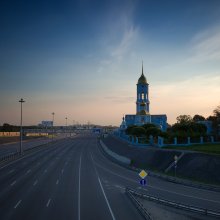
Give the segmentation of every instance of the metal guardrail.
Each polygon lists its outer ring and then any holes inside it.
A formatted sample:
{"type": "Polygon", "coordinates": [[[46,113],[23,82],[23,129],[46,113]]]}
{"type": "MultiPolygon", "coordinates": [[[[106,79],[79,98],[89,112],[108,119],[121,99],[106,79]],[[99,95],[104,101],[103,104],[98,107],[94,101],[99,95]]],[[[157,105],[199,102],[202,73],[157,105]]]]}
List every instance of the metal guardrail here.
{"type": "Polygon", "coordinates": [[[144,218],[148,220],[153,220],[153,218],[151,216],[143,206],[133,195],[127,187],[126,190],[127,191],[125,191],[127,195],[135,206],[136,206],[139,211],[144,218]]]}
{"type": "Polygon", "coordinates": [[[173,201],[168,200],[159,198],[159,197],[152,196],[144,194],[142,194],[130,188],[126,188],[126,192],[130,193],[131,194],[139,197],[142,198],[159,203],[161,204],[170,206],[176,208],[182,209],[188,211],[195,212],[204,215],[206,215],[214,217],[220,218],[220,212],[214,211],[215,210],[206,209],[199,207],[189,205],[175,202],[173,201]]]}
{"type": "MultiPolygon", "coordinates": [[[[9,154],[4,156],[0,158],[0,164],[11,160],[16,159],[25,155],[23,153],[22,155],[18,152],[14,152],[16,153],[9,153],[9,154]]],[[[44,144],[39,145],[29,148],[28,148],[23,151],[24,153],[26,152],[28,153],[42,147],[42,146],[47,145],[49,144],[47,143],[51,143],[53,142],[49,142],[44,144]]]]}

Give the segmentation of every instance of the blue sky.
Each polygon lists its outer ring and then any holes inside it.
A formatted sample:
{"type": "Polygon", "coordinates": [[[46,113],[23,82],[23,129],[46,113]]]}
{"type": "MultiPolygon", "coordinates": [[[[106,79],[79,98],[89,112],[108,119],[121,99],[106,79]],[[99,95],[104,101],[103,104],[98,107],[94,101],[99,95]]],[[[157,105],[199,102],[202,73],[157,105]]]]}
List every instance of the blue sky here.
{"type": "Polygon", "coordinates": [[[26,101],[24,108],[24,124],[37,124],[42,120],[48,120],[52,119],[51,112],[55,112],[55,120],[57,124],[65,124],[65,117],[68,117],[69,123],[76,121],[83,123],[89,121],[93,123],[119,125],[123,114],[135,112],[136,84],[141,72],[141,62],[144,61],[144,71],[150,86],[150,114],[166,113],[168,117],[168,122],[174,123],[177,116],[181,114],[201,114],[205,116],[210,115],[215,107],[220,104],[220,0],[191,0],[155,1],[149,0],[125,1],[97,1],[91,0],[73,1],[16,1],[2,0],[0,4],[0,108],[0,124],[6,122],[14,124],[19,124],[19,105],[18,101],[22,96],[26,101]]]}

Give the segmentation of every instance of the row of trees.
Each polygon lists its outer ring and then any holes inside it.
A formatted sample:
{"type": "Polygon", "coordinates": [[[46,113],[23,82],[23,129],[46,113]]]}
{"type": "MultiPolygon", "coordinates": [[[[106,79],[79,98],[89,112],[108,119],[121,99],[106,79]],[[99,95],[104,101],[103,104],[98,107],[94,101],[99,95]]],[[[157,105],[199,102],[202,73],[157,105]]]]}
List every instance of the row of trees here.
{"type": "Polygon", "coordinates": [[[137,126],[133,125],[128,127],[126,130],[126,134],[141,137],[148,137],[151,135],[154,137],[161,136],[165,138],[170,138],[177,137],[181,138],[190,136],[191,137],[196,137],[205,136],[207,132],[207,127],[203,124],[197,122],[202,121],[203,121],[207,120],[212,121],[212,125],[213,135],[219,136],[220,122],[220,106],[218,106],[213,112],[213,116],[208,116],[210,117],[206,118],[200,115],[194,115],[194,118],[189,115],[181,115],[177,117],[177,121],[173,126],[169,125],[167,130],[166,132],[162,132],[159,127],[153,124],[145,124],[141,126],[137,126]]]}
{"type": "MultiPolygon", "coordinates": [[[[20,130],[20,126],[13,125],[7,124],[9,123],[5,123],[1,126],[0,127],[0,132],[19,132],[20,130]]],[[[23,126],[24,128],[31,129],[38,128],[37,126],[23,126]]]]}

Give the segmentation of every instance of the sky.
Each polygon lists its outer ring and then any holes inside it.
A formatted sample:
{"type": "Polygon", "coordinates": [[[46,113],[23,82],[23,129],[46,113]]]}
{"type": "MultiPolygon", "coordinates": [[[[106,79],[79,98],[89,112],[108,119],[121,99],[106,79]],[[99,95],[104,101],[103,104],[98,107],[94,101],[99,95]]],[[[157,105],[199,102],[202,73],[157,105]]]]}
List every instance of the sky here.
{"type": "Polygon", "coordinates": [[[64,125],[67,116],[69,125],[75,123],[91,123],[103,125],[120,125],[123,114],[136,114],[136,83],[141,74],[142,60],[144,65],[144,73],[149,84],[150,114],[167,114],[168,123],[172,124],[176,122],[176,117],[182,114],[194,115],[199,114],[205,117],[213,114],[213,110],[220,104],[220,0],[214,0],[81,0],[0,0],[0,125],[6,123],[18,125],[20,121],[20,106],[19,99],[22,98],[26,101],[23,105],[23,124],[28,125],[37,125],[43,120],[52,120],[52,112],[55,113],[55,125],[64,125]]]}

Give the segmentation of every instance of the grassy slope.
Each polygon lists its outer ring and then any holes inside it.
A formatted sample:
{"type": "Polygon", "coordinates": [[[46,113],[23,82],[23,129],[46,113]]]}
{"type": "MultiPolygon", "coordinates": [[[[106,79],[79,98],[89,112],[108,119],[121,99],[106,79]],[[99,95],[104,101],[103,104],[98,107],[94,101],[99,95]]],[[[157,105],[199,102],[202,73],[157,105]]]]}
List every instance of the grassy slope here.
{"type": "Polygon", "coordinates": [[[186,150],[190,150],[200,152],[212,154],[219,154],[220,156],[220,144],[205,144],[201,145],[197,145],[181,146],[167,146],[162,148],[169,149],[173,149],[186,150]]]}

